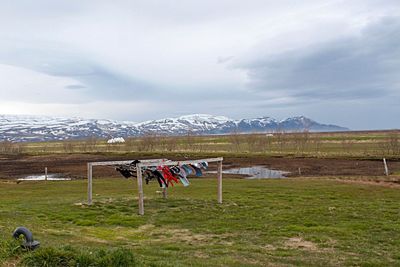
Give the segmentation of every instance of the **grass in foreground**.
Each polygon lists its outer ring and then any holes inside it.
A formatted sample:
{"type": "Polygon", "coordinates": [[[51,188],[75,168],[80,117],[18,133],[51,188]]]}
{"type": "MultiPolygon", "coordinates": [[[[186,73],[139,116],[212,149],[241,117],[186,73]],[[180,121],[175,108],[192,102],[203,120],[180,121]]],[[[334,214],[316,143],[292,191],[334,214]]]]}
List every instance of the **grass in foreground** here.
{"type": "Polygon", "coordinates": [[[0,184],[0,237],[0,260],[5,265],[13,263],[30,266],[43,266],[53,260],[49,266],[57,266],[57,260],[65,260],[59,265],[100,266],[105,263],[124,261],[126,265],[167,266],[254,266],[281,265],[322,266],[355,265],[374,266],[395,265],[400,262],[400,224],[399,189],[362,184],[341,183],[336,181],[283,179],[279,180],[250,180],[232,179],[224,181],[224,204],[216,204],[216,181],[207,179],[192,180],[190,188],[177,186],[169,190],[169,200],[162,200],[155,183],[145,187],[145,216],[137,216],[136,186],[132,180],[118,179],[97,179],[94,184],[95,204],[91,207],[82,204],[86,196],[86,181],[8,184],[0,184]],[[22,225],[30,228],[42,247],[33,253],[20,251],[10,237],[14,228],[22,225]]]}

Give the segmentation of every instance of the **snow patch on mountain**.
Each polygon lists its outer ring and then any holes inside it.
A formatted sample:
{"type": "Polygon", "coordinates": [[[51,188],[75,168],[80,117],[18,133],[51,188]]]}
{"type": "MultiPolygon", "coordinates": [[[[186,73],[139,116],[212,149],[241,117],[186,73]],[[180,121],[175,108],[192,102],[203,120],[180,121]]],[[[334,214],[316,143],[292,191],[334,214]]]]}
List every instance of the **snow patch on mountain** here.
{"type": "Polygon", "coordinates": [[[300,131],[304,130],[315,131],[343,131],[348,129],[341,126],[321,124],[303,116],[289,118],[279,121],[270,117],[263,117],[252,119],[244,119],[236,120],[221,116],[217,116],[206,114],[193,114],[178,117],[147,121],[138,123],[127,121],[120,122],[109,120],[52,117],[42,116],[0,115],[0,140],[21,141],[40,141],[74,139],[82,139],[90,137],[104,138],[140,136],[149,134],[166,135],[209,134],[245,133],[260,132],[291,131],[300,131]]]}

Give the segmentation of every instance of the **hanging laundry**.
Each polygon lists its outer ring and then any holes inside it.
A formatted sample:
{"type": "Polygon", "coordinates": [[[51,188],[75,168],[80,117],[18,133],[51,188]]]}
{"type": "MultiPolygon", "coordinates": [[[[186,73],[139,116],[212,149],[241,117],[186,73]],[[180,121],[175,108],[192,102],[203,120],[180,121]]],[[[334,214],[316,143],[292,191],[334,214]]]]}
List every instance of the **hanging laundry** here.
{"type": "Polygon", "coordinates": [[[172,166],[174,167],[170,167],[170,171],[174,176],[178,178],[185,187],[188,186],[189,186],[189,182],[187,178],[186,179],[186,175],[185,170],[178,166],[172,166]]]}
{"type": "Polygon", "coordinates": [[[131,171],[123,166],[119,166],[115,168],[117,169],[116,170],[120,172],[122,176],[123,175],[126,178],[132,177],[132,175],[131,171]]]}
{"type": "Polygon", "coordinates": [[[159,170],[154,170],[153,173],[156,177],[159,184],[161,188],[167,188],[168,186],[168,184],[161,171],[159,170]]]}
{"type": "Polygon", "coordinates": [[[131,164],[122,165],[118,165],[115,169],[121,173],[125,178],[134,177],[138,176],[137,175],[137,171],[136,164],[141,162],[139,160],[135,160],[130,163],[131,164]]]}
{"type": "Polygon", "coordinates": [[[194,164],[190,164],[189,166],[191,166],[195,171],[195,175],[198,177],[202,176],[202,172],[200,168],[195,166],[194,164]]]}
{"type": "Polygon", "coordinates": [[[183,168],[187,176],[193,173],[192,169],[187,165],[185,164],[180,166],[182,167],[180,168],[183,168]]]}
{"type": "Polygon", "coordinates": [[[178,175],[180,179],[182,184],[186,187],[186,186],[190,186],[188,185],[190,184],[184,169],[181,167],[179,167],[180,171],[179,171],[178,175]]]}
{"type": "Polygon", "coordinates": [[[157,178],[155,177],[157,176],[155,176],[150,168],[146,169],[143,172],[143,176],[146,182],[146,184],[149,184],[150,181],[157,178]]]}
{"type": "Polygon", "coordinates": [[[194,168],[195,167],[190,164],[186,165],[191,169],[192,173],[192,174],[196,174],[196,169],[194,168]]]}
{"type": "MultiPolygon", "coordinates": [[[[186,188],[190,183],[187,177],[193,174],[198,177],[202,176],[202,170],[206,170],[208,167],[208,162],[200,162],[202,163],[184,164],[170,167],[166,166],[162,166],[142,168],[143,176],[147,185],[151,180],[156,180],[161,188],[166,188],[170,185],[172,186],[180,181],[186,188]]],[[[133,177],[137,177],[137,164],[141,162],[139,160],[135,160],[130,163],[123,165],[118,165],[115,169],[120,172],[123,177],[128,178],[133,177]]]]}
{"type": "Polygon", "coordinates": [[[169,169],[172,174],[176,176],[180,171],[179,167],[177,166],[173,166],[169,167],[169,169]]]}
{"type": "Polygon", "coordinates": [[[170,171],[168,166],[160,166],[156,169],[161,170],[161,171],[164,177],[168,184],[173,186],[174,185],[173,182],[177,183],[179,182],[177,178],[173,176],[171,172],[170,171]]]}
{"type": "Polygon", "coordinates": [[[208,163],[207,162],[203,162],[202,161],[201,166],[204,170],[207,170],[208,168],[208,163]]]}

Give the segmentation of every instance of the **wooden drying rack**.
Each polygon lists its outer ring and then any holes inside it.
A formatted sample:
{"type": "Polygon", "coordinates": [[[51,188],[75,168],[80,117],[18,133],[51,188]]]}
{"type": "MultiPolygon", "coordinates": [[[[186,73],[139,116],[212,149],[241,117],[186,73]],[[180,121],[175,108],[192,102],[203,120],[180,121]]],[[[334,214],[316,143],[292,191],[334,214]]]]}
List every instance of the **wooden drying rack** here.
{"type": "MultiPolygon", "coordinates": [[[[143,187],[142,168],[149,167],[166,166],[170,166],[188,164],[194,164],[204,162],[218,162],[217,175],[218,186],[217,195],[217,199],[218,203],[222,203],[222,165],[223,157],[217,158],[211,158],[195,160],[171,161],[167,159],[160,159],[140,160],[140,162],[136,164],[137,170],[138,197],[139,215],[144,215],[144,200],[143,187]]],[[[92,200],[93,166],[111,166],[129,164],[135,160],[130,160],[128,161],[115,161],[95,162],[91,162],[87,163],[88,187],[88,205],[92,205],[92,200]]],[[[166,198],[166,187],[163,191],[164,198],[166,198]]]]}

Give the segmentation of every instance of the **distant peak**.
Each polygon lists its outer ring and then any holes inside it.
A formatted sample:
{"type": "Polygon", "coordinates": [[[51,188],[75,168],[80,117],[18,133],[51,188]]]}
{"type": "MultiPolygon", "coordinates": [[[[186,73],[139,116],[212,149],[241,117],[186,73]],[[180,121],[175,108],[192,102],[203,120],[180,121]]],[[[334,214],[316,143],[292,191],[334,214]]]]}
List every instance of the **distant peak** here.
{"type": "Polygon", "coordinates": [[[296,116],[287,118],[281,120],[280,122],[295,121],[300,121],[305,122],[303,121],[313,122],[313,120],[311,120],[311,119],[304,116],[296,116]]]}
{"type": "Polygon", "coordinates": [[[189,115],[185,115],[178,117],[178,119],[185,120],[191,120],[204,121],[208,120],[219,121],[228,121],[232,120],[224,116],[217,116],[209,114],[191,114],[189,115]]]}

